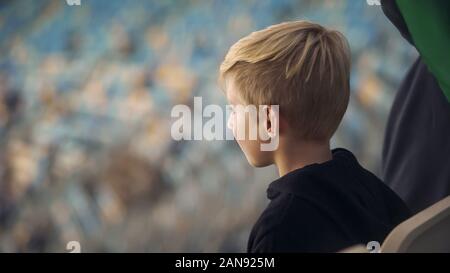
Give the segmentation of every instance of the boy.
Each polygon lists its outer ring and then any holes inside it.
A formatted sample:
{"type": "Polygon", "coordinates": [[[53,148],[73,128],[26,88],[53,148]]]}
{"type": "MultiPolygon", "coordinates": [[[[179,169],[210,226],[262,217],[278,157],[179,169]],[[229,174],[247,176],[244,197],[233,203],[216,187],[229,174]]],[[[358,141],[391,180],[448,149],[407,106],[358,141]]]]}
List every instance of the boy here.
{"type": "Polygon", "coordinates": [[[235,134],[241,127],[245,127],[245,138],[236,139],[250,164],[259,167],[275,164],[281,177],[268,185],[267,196],[270,202],[252,229],[247,248],[247,252],[335,252],[354,245],[377,241],[381,244],[389,232],[398,224],[409,217],[409,211],[402,201],[373,174],[361,167],[352,153],[344,149],[330,150],[330,139],[336,130],[347,108],[349,96],[350,54],[348,43],[342,33],[305,21],[297,21],[279,24],[253,33],[239,41],[231,47],[220,68],[220,80],[228,100],[232,106],[269,105],[263,113],[259,113],[258,120],[251,120],[248,115],[231,114],[228,124],[235,134]],[[262,127],[269,138],[278,137],[278,147],[271,151],[263,151],[259,148],[266,140],[259,136],[254,139],[248,139],[248,129],[256,123],[262,127]],[[278,105],[279,112],[274,111],[273,105],[278,105]]]}

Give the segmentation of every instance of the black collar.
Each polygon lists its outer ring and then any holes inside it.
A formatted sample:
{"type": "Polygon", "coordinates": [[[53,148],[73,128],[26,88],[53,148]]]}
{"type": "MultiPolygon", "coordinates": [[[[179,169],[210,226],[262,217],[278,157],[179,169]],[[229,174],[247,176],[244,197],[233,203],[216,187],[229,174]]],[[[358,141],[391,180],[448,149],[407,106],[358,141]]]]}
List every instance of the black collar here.
{"type": "Polygon", "coordinates": [[[323,175],[332,174],[336,172],[336,166],[345,166],[358,164],[355,156],[349,151],[342,148],[332,149],[332,159],[328,161],[321,163],[316,163],[305,166],[305,167],[294,170],[285,175],[270,183],[267,190],[267,197],[271,200],[278,196],[281,193],[289,193],[299,195],[303,193],[301,182],[305,176],[316,175],[323,175]]]}

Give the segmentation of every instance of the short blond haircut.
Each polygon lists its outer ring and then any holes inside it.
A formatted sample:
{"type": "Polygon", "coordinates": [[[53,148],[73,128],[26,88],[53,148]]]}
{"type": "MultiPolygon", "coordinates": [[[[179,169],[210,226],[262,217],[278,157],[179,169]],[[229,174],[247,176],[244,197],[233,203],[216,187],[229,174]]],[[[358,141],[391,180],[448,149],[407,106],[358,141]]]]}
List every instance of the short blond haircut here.
{"type": "Polygon", "coordinates": [[[240,40],[231,47],[220,67],[219,81],[223,86],[226,75],[232,75],[242,99],[248,104],[261,105],[279,105],[280,113],[295,130],[303,140],[329,140],[337,129],[346,110],[349,99],[350,52],[347,40],[339,31],[329,30],[317,24],[305,21],[295,21],[274,25],[262,30],[254,32],[240,40]]]}

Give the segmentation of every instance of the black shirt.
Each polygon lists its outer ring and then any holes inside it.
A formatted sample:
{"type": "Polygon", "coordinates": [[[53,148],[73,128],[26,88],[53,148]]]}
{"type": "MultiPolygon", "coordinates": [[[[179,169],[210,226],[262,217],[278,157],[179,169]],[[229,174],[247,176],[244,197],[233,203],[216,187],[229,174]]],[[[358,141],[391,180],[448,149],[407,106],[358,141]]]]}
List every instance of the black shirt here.
{"type": "Polygon", "coordinates": [[[314,164],[295,170],[272,182],[267,189],[267,196],[270,202],[252,229],[248,243],[247,252],[255,253],[268,252],[335,252],[357,244],[366,244],[371,241],[377,241],[381,244],[390,231],[397,225],[409,217],[410,213],[403,201],[373,174],[361,167],[352,153],[344,149],[334,149],[332,153],[332,160],[319,164],[314,164]]]}

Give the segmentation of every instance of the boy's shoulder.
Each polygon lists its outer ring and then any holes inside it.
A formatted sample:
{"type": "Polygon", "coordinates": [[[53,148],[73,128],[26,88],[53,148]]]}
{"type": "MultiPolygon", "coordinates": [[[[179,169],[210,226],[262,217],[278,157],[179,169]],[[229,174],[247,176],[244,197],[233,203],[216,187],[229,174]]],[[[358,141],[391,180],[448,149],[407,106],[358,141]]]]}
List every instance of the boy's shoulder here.
{"type": "Polygon", "coordinates": [[[247,247],[249,252],[263,252],[308,251],[314,245],[307,241],[314,240],[314,226],[327,225],[329,218],[322,215],[319,208],[309,201],[301,197],[290,194],[278,192],[273,193],[276,196],[268,205],[256,222],[251,232],[247,247]]]}
{"type": "Polygon", "coordinates": [[[333,160],[320,164],[314,164],[292,172],[271,183],[267,190],[267,196],[271,201],[258,220],[252,230],[248,246],[249,253],[256,249],[266,248],[296,251],[333,251],[352,243],[359,243],[364,239],[382,240],[393,227],[409,217],[409,211],[399,197],[374,175],[360,166],[352,153],[344,149],[335,149],[333,153],[333,160]]]}

